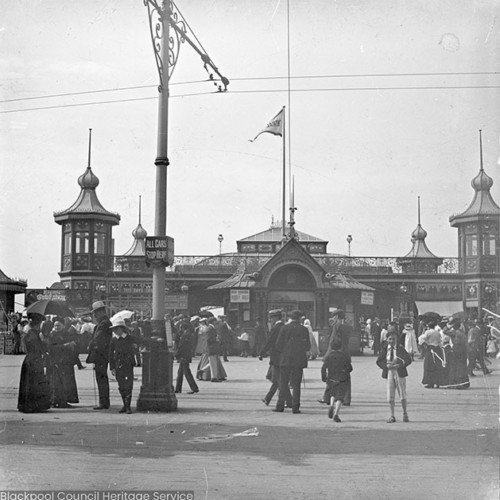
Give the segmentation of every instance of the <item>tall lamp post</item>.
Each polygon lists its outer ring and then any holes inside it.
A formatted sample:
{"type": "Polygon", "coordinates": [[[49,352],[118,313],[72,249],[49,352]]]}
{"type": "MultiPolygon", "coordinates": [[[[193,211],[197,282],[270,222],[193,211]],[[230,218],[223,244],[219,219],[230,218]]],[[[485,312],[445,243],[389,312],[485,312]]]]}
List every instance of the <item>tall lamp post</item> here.
{"type": "Polygon", "coordinates": [[[352,235],[348,235],[346,240],[348,244],[348,256],[351,257],[351,243],[353,240],[352,235]]]}
{"type": "Polygon", "coordinates": [[[221,266],[222,250],[222,243],[224,239],[223,235],[221,234],[218,235],[219,249],[219,266],[221,266]]]}
{"type": "MultiPolygon", "coordinates": [[[[177,62],[181,43],[187,42],[201,57],[204,67],[209,74],[209,80],[215,84],[220,92],[227,90],[228,80],[222,76],[208,55],[191,32],[182,15],[171,0],[164,0],[160,3],[156,0],[143,0],[143,4],[147,7],[150,31],[159,77],[158,126],[157,141],[155,201],[155,237],[166,240],[166,196],[168,156],[168,115],[169,81],[177,62]],[[209,68],[220,77],[220,84],[217,83],[209,68]]],[[[142,385],[137,404],[138,411],[172,411],[177,409],[177,400],[173,391],[172,378],[173,357],[168,348],[165,318],[165,266],[173,264],[167,259],[153,262],[152,317],[152,337],[144,354],[142,385]]]]}

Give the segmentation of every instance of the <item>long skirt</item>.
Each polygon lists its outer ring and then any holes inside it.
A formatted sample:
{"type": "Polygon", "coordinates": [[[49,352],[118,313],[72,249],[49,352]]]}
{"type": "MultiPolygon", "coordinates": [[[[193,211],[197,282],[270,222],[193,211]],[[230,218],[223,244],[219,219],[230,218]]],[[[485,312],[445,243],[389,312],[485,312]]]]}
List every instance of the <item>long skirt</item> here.
{"type": "Polygon", "coordinates": [[[209,358],[208,354],[204,353],[202,355],[197,367],[196,378],[199,380],[211,380],[211,376],[209,358]]]}
{"type": "Polygon", "coordinates": [[[448,381],[448,371],[446,367],[446,355],[444,350],[439,346],[431,346],[427,346],[424,360],[422,384],[432,386],[434,385],[439,386],[446,385],[448,381]]]}
{"type": "Polygon", "coordinates": [[[309,332],[309,336],[311,347],[308,353],[308,358],[313,359],[317,358],[320,354],[319,349],[314,336],[313,332],[309,332]]]}
{"type": "Polygon", "coordinates": [[[467,351],[465,347],[455,346],[453,350],[450,353],[448,358],[449,370],[449,377],[448,384],[444,387],[459,389],[468,388],[470,384],[467,367],[467,351]]]}
{"type": "Polygon", "coordinates": [[[220,359],[219,355],[213,355],[203,354],[198,365],[196,379],[206,381],[215,380],[226,380],[227,375],[220,359]]]}
{"type": "Polygon", "coordinates": [[[19,389],[18,404],[18,409],[20,412],[27,413],[41,412],[50,408],[50,389],[48,380],[44,372],[43,361],[39,356],[28,354],[22,364],[19,389]]]}
{"type": "Polygon", "coordinates": [[[227,375],[222,363],[218,354],[209,355],[209,360],[211,375],[211,380],[216,380],[221,381],[226,379],[227,375]]]}
{"type": "Polygon", "coordinates": [[[55,364],[50,366],[48,370],[48,376],[50,381],[52,405],[57,406],[63,405],[69,403],[78,403],[79,401],[74,370],[74,365],[65,363],[66,364],[55,364]]]}

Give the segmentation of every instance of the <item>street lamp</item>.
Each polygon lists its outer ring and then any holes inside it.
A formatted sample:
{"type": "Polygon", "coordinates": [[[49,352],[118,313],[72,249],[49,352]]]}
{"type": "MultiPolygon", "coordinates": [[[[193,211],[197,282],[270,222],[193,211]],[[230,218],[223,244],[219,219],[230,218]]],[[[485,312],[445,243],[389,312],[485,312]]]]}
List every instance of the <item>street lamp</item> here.
{"type": "Polygon", "coordinates": [[[221,264],[221,255],[222,257],[221,249],[222,243],[224,239],[223,235],[221,234],[218,235],[219,249],[219,267],[221,264]]]}
{"type": "Polygon", "coordinates": [[[348,244],[348,256],[351,257],[351,243],[353,240],[352,235],[348,235],[346,240],[348,244]]]}
{"type": "MultiPolygon", "coordinates": [[[[205,69],[209,74],[209,79],[221,92],[227,90],[228,79],[222,76],[208,55],[201,46],[172,0],[164,0],[160,3],[156,0],[143,0],[143,4],[147,7],[151,38],[159,76],[158,127],[157,140],[155,204],[155,237],[166,238],[166,198],[168,155],[168,115],[169,81],[177,62],[181,43],[187,42],[200,56],[205,69]],[[220,77],[220,86],[215,80],[209,68],[220,77]]],[[[165,266],[172,263],[165,262],[153,264],[152,315],[151,325],[153,337],[159,341],[149,343],[143,365],[142,385],[137,404],[138,411],[171,411],[177,409],[177,400],[173,391],[172,380],[173,357],[168,348],[165,320],[165,266]]]]}

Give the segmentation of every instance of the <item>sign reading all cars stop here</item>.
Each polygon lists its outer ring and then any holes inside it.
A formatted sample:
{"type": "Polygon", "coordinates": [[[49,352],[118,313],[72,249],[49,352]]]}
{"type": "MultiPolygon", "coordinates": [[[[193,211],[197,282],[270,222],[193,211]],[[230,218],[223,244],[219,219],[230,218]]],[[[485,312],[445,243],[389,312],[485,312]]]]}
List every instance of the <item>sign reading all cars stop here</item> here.
{"type": "Polygon", "coordinates": [[[172,265],[174,261],[174,239],[167,236],[154,236],[152,237],[146,237],[145,243],[146,263],[156,265],[162,264],[168,266],[172,265]]]}

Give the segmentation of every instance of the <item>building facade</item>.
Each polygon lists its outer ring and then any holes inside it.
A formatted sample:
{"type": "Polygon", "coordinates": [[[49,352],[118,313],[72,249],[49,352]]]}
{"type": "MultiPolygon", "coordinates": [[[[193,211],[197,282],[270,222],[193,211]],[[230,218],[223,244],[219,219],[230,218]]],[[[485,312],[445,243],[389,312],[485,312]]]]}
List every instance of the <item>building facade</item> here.
{"type": "MultiPolygon", "coordinates": [[[[392,318],[407,321],[421,313],[433,311],[446,316],[464,310],[474,317],[481,316],[488,310],[499,313],[500,263],[500,209],[491,196],[490,190],[493,182],[481,165],[480,172],[472,181],[475,196],[466,211],[450,217],[450,224],[458,230],[458,258],[441,258],[431,252],[425,242],[427,233],[419,221],[411,236],[413,245],[407,255],[399,257],[359,257],[328,253],[328,241],[292,229],[286,238],[277,225],[236,242],[237,252],[211,256],[176,256],[173,266],[167,268],[166,309],[172,313],[185,312],[194,313],[205,307],[223,306],[233,325],[250,326],[258,317],[264,318],[267,310],[277,308],[287,310],[299,308],[307,315],[317,330],[327,329],[330,309],[339,307],[345,310],[349,321],[355,325],[367,317],[392,318]]],[[[147,233],[140,223],[132,232],[133,240],[131,248],[123,254],[115,255],[112,234],[113,227],[120,223],[120,215],[105,210],[97,196],[96,189],[99,181],[89,165],[78,181],[81,191],[75,203],[66,210],[54,214],[55,222],[61,226],[61,269],[59,273],[70,306],[78,313],[88,309],[93,300],[104,300],[112,311],[129,309],[144,317],[151,316],[152,272],[145,263],[145,240],[147,233]]]]}

